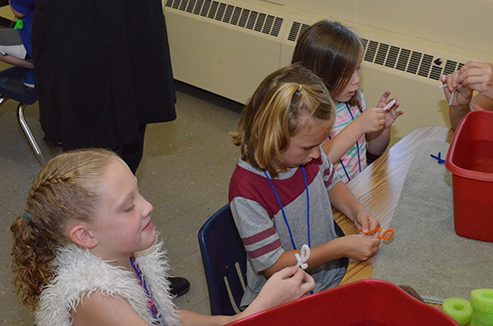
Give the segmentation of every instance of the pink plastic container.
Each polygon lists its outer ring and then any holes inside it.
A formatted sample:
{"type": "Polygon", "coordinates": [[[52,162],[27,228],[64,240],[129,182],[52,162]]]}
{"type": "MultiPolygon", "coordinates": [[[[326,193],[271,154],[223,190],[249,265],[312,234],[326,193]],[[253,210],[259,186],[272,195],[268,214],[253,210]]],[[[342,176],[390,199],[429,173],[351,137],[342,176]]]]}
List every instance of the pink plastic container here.
{"type": "Polygon", "coordinates": [[[456,322],[438,309],[420,302],[392,283],[379,280],[365,280],[341,286],[306,297],[271,309],[230,324],[232,326],[319,326],[326,325],[349,326],[399,326],[403,325],[410,326],[458,326],[456,322]]]}
{"type": "Polygon", "coordinates": [[[464,117],[456,131],[451,143],[445,163],[446,168],[453,174],[454,225],[456,233],[463,237],[489,242],[493,242],[493,112],[483,111],[474,111],[464,117]]]}

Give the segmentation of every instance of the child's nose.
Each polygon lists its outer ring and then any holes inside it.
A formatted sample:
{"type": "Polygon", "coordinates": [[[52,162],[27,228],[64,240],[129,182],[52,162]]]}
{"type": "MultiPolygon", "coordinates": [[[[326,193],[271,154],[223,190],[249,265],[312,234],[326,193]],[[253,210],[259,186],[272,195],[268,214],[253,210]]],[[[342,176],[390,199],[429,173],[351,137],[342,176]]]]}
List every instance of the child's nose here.
{"type": "Polygon", "coordinates": [[[149,215],[153,212],[153,208],[152,204],[151,204],[146,200],[145,199],[145,203],[144,206],[145,204],[143,211],[143,215],[144,217],[149,215]]]}
{"type": "Polygon", "coordinates": [[[311,151],[309,155],[310,158],[314,159],[318,159],[320,156],[320,150],[318,146],[316,147],[314,147],[311,151]]]}
{"type": "Polygon", "coordinates": [[[360,77],[359,74],[354,74],[351,81],[353,85],[355,85],[359,84],[361,80],[360,81],[360,77]]]}

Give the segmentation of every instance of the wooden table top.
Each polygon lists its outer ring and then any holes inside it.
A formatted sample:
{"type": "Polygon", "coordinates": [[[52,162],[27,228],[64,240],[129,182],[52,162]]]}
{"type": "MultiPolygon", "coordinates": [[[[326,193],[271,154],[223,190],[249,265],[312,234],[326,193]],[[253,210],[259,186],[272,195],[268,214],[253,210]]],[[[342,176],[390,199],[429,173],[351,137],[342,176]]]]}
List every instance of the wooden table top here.
{"type": "MultiPolygon", "coordinates": [[[[380,221],[381,226],[385,229],[389,226],[397,205],[405,178],[408,171],[415,152],[423,140],[431,138],[450,142],[453,135],[453,130],[443,127],[422,127],[412,131],[396,144],[383,154],[383,155],[347,184],[353,193],[372,215],[380,221]]],[[[350,261],[347,272],[341,283],[345,284],[364,279],[371,279],[373,271],[372,260],[365,262],[360,262],[350,261]]],[[[356,230],[353,223],[338,211],[334,211],[334,219],[342,229],[346,235],[355,234],[356,230]]]]}

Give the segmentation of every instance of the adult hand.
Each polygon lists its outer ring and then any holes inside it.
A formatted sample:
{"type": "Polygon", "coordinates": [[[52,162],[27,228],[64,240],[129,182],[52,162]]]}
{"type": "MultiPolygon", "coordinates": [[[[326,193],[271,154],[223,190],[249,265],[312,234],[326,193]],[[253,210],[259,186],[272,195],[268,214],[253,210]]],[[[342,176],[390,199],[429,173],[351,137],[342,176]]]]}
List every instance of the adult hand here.
{"type": "Polygon", "coordinates": [[[445,75],[441,77],[442,84],[448,84],[444,89],[444,94],[446,99],[450,106],[455,106],[468,107],[473,95],[473,90],[468,87],[464,86],[458,82],[459,78],[459,70],[450,75],[445,75]],[[454,98],[452,102],[450,102],[451,94],[455,90],[454,98]]]}
{"type": "Polygon", "coordinates": [[[473,61],[469,61],[459,70],[457,78],[454,82],[462,85],[462,87],[468,88],[477,91],[489,99],[493,101],[493,67],[492,63],[487,62],[473,61]]]}

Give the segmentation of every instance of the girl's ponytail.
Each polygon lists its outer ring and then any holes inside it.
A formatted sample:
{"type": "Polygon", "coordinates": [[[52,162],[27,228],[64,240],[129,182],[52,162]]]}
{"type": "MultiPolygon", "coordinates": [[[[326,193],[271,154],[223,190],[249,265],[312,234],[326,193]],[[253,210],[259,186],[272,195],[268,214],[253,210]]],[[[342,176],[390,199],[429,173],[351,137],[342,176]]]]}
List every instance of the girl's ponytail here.
{"type": "Polygon", "coordinates": [[[22,216],[16,218],[10,229],[13,233],[12,258],[13,256],[12,269],[15,278],[13,282],[21,296],[22,303],[26,306],[36,307],[40,295],[44,287],[50,280],[52,276],[52,262],[56,255],[55,241],[46,236],[39,231],[34,223],[22,216]]]}

